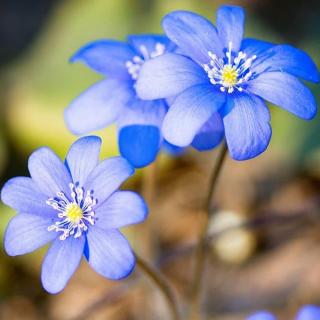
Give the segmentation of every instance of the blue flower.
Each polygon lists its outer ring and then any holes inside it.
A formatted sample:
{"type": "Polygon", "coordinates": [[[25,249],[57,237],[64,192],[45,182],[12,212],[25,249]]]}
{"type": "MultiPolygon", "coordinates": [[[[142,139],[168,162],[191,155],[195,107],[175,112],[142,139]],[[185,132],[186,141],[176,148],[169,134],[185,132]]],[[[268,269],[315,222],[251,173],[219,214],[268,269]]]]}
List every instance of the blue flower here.
{"type": "MultiPolygon", "coordinates": [[[[164,140],[160,129],[165,115],[169,107],[166,99],[157,99],[149,101],[138,98],[136,94],[136,82],[139,77],[141,68],[146,61],[176,50],[176,46],[165,36],[157,35],[137,35],[128,37],[128,43],[111,40],[101,40],[90,43],[83,47],[71,58],[71,62],[81,61],[97,72],[108,77],[95,84],[73,101],[65,112],[65,120],[70,131],[79,135],[88,133],[105,127],[113,123],[118,125],[118,136],[120,153],[135,167],[143,167],[154,161],[164,140]]],[[[217,137],[210,137],[204,141],[203,133],[199,130],[200,138],[195,140],[193,146],[199,150],[206,150],[216,146],[217,137]]],[[[222,126],[222,119],[212,119],[218,122],[218,126],[222,126]]],[[[223,139],[223,134],[220,134],[219,139],[223,139]]],[[[202,130],[208,131],[208,126],[202,130]]]]}
{"type": "MultiPolygon", "coordinates": [[[[315,306],[311,305],[308,305],[301,308],[296,316],[295,320],[319,320],[320,318],[320,307],[315,306]]],[[[264,311],[260,311],[248,317],[247,320],[276,320],[277,318],[272,314],[268,312],[264,311]]]]}
{"type": "Polygon", "coordinates": [[[10,222],[7,228],[5,236],[5,251],[12,256],[25,254],[35,250],[49,242],[53,242],[43,262],[41,279],[44,287],[49,293],[58,293],[64,288],[81,261],[83,253],[92,268],[98,273],[107,278],[116,280],[129,276],[135,265],[135,258],[128,242],[118,229],[124,226],[141,222],[146,218],[147,208],[143,200],[136,193],[128,191],[116,191],[119,187],[134,171],[133,167],[122,157],[112,158],[99,162],[99,157],[101,141],[98,137],[91,136],[79,139],[71,146],[64,163],[48,148],[41,148],[35,151],[29,158],[28,166],[31,177],[17,177],[10,180],[5,184],[1,192],[2,202],[15,209],[18,213],[10,222]]]}
{"type": "MultiPolygon", "coordinates": [[[[182,147],[188,146],[193,142],[195,135],[204,124],[210,122],[213,115],[224,118],[222,126],[231,156],[238,161],[255,157],[266,149],[271,137],[270,114],[264,99],[285,109],[298,117],[308,120],[314,117],[317,109],[315,100],[310,90],[297,79],[297,77],[313,82],[319,82],[319,74],[316,66],[306,53],[289,45],[276,45],[255,39],[243,39],[245,15],[242,8],[234,6],[222,6],[217,13],[217,28],[207,19],[191,12],[178,11],[168,14],[163,21],[163,27],[169,39],[177,45],[180,53],[168,53],[145,63],[141,70],[137,85],[137,93],[143,99],[155,99],[176,97],[164,119],[162,130],[165,139],[175,145],[182,147]]],[[[216,127],[217,131],[221,131],[221,125],[216,127]]]]}
{"type": "Polygon", "coordinates": [[[94,131],[116,123],[118,128],[118,136],[120,153],[135,167],[143,167],[154,161],[159,151],[163,140],[160,130],[164,116],[168,108],[166,100],[143,101],[136,96],[135,85],[140,73],[141,66],[148,60],[174,50],[175,46],[167,37],[159,35],[136,35],[128,37],[128,43],[112,40],[100,40],[90,43],[83,47],[71,58],[72,62],[80,61],[107,78],[95,84],[73,101],[65,112],[65,120],[70,131],[79,135],[94,131]]]}

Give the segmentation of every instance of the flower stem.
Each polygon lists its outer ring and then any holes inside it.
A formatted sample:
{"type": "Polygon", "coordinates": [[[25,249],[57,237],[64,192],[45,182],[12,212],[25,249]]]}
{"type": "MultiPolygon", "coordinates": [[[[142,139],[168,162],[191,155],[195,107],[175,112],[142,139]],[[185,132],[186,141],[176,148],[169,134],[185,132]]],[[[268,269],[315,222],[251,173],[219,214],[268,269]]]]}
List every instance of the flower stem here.
{"type": "Polygon", "coordinates": [[[147,262],[137,255],[136,256],[136,262],[138,267],[155,283],[158,288],[162,293],[168,304],[172,316],[172,320],[179,320],[180,318],[179,312],[178,309],[176,302],[175,296],[170,285],[168,283],[166,279],[158,272],[151,267],[147,262]]]}
{"type": "Polygon", "coordinates": [[[206,240],[209,229],[209,224],[211,213],[211,201],[215,191],[220,172],[227,154],[227,147],[225,142],[221,149],[211,175],[209,183],[209,186],[204,208],[207,214],[206,216],[206,220],[201,230],[199,242],[196,248],[195,257],[195,264],[194,275],[191,292],[190,318],[188,319],[193,320],[200,319],[201,307],[201,294],[202,280],[203,270],[205,265],[206,259],[206,252],[207,242],[206,240]]]}

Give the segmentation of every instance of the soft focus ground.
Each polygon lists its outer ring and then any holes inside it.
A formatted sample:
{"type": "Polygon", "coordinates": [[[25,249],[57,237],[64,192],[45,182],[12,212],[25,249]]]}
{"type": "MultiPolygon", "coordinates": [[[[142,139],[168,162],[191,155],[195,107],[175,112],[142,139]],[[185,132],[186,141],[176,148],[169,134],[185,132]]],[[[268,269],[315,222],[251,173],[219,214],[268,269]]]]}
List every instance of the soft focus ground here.
{"type": "MultiPolygon", "coordinates": [[[[62,157],[75,137],[66,130],[63,119],[63,111],[70,101],[99,77],[82,65],[68,65],[68,59],[77,48],[88,41],[101,38],[124,38],[129,33],[160,32],[161,17],[167,12],[178,9],[192,10],[213,19],[216,8],[222,3],[238,3],[248,9],[247,35],[272,41],[291,43],[309,52],[316,62],[320,63],[320,10],[318,1],[287,0],[245,1],[175,0],[102,0],[38,1],[8,0],[0,3],[0,123],[0,164],[1,186],[9,177],[27,174],[26,159],[33,149],[43,145],[51,146],[62,157]]],[[[211,223],[212,237],[210,253],[204,278],[203,310],[208,319],[229,320],[240,320],[256,309],[269,309],[276,312],[282,320],[292,319],[299,306],[306,303],[320,304],[320,196],[320,122],[318,117],[311,122],[304,122],[272,106],[273,140],[266,153],[257,159],[241,163],[229,160],[224,167],[213,204],[218,213],[211,223]],[[241,229],[234,227],[240,224],[247,226],[241,229]]],[[[177,159],[162,155],[155,167],[139,171],[126,187],[143,192],[150,203],[150,219],[146,225],[124,229],[134,248],[162,270],[174,285],[182,311],[186,311],[192,267],[192,251],[203,219],[202,204],[204,202],[209,173],[214,163],[216,151],[200,154],[193,151],[188,151],[177,159]]],[[[84,262],[62,294],[51,296],[41,288],[39,273],[45,249],[26,256],[11,258],[0,252],[0,319],[123,319],[169,319],[165,302],[152,284],[137,271],[127,281],[111,282],[95,274],[84,262]]],[[[114,127],[97,133],[104,138],[103,157],[118,154],[114,127]]],[[[14,213],[1,204],[0,235],[14,213]]],[[[313,88],[319,102],[319,89],[313,88]]]]}

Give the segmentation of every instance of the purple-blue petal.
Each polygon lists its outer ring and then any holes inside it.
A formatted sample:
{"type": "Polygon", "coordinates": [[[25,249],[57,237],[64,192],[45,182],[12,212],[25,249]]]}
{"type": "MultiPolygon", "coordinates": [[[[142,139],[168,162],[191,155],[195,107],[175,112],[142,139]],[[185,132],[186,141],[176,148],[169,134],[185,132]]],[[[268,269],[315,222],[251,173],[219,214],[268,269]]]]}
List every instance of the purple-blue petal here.
{"type": "Polygon", "coordinates": [[[105,230],[96,226],[90,229],[87,235],[87,240],[85,254],[90,265],[96,272],[109,279],[118,280],[127,277],[133,270],[135,266],[135,257],[126,238],[117,230],[105,230]]]}
{"type": "Polygon", "coordinates": [[[57,234],[54,232],[50,232],[46,229],[52,224],[52,220],[47,217],[42,217],[38,215],[28,214],[21,213],[15,216],[9,223],[5,233],[4,242],[4,246],[6,251],[8,255],[13,256],[29,253],[43,246],[57,237],[57,234]]]}
{"type": "Polygon", "coordinates": [[[72,180],[71,176],[69,172],[66,167],[59,158],[53,151],[46,147],[42,147],[32,153],[30,157],[29,156],[28,166],[30,174],[33,180],[37,185],[41,192],[50,197],[55,196],[57,192],[69,190],[69,185],[72,180]]]}
{"type": "Polygon", "coordinates": [[[128,191],[118,191],[114,193],[95,211],[97,220],[96,225],[100,228],[107,230],[112,229],[116,229],[132,224],[136,224],[141,222],[145,220],[148,213],[148,209],[146,204],[140,195],[134,192],[128,191]]]}
{"type": "Polygon", "coordinates": [[[320,318],[320,307],[312,305],[306,305],[300,309],[296,317],[296,320],[319,320],[320,318]]]}
{"type": "Polygon", "coordinates": [[[225,129],[225,134],[228,147],[231,157],[236,160],[246,160],[255,157],[264,151],[265,151],[270,141],[272,132],[270,124],[270,114],[268,109],[263,100],[252,95],[242,94],[238,94],[233,97],[234,103],[233,109],[223,118],[225,129]]]}
{"type": "Polygon", "coordinates": [[[118,121],[119,131],[119,147],[121,155],[127,159],[134,167],[143,167],[154,161],[159,151],[162,140],[160,129],[161,126],[168,107],[165,100],[153,100],[149,101],[137,99],[134,99],[127,107],[125,112],[121,116],[118,121]]]}
{"type": "Polygon", "coordinates": [[[188,56],[198,63],[208,63],[209,59],[208,52],[210,51],[219,56],[223,56],[223,46],[221,42],[216,29],[210,21],[200,15],[186,11],[176,11],[166,15],[163,20],[162,24],[166,34],[178,47],[183,54],[188,56]]]}
{"type": "Polygon", "coordinates": [[[317,67],[308,54],[301,50],[289,45],[276,45],[278,46],[273,46],[259,55],[258,54],[251,70],[259,74],[265,71],[273,71],[286,72],[290,74],[312,82],[319,82],[319,72],[317,67]]]}
{"type": "Polygon", "coordinates": [[[214,148],[220,144],[224,137],[224,128],[222,119],[219,113],[215,112],[211,117],[200,129],[192,142],[192,146],[199,151],[205,151],[210,150],[214,148]]]}
{"type": "Polygon", "coordinates": [[[181,156],[179,155],[183,154],[186,149],[184,148],[179,147],[172,144],[165,140],[163,140],[162,145],[162,150],[171,156],[176,157],[181,156]]]}
{"type": "Polygon", "coordinates": [[[99,158],[101,143],[102,142],[100,138],[96,136],[89,136],[78,139],[75,143],[74,142],[70,148],[66,158],[66,165],[69,169],[74,183],[78,182],[82,187],[84,184],[88,176],[93,169],[97,166],[99,162],[99,158]]]}
{"type": "Polygon", "coordinates": [[[11,207],[19,212],[49,217],[55,214],[55,211],[49,206],[45,203],[49,197],[42,193],[38,187],[32,179],[28,177],[16,177],[9,180],[4,186],[1,191],[1,200],[7,205],[11,207]]]}
{"type": "Polygon", "coordinates": [[[148,61],[142,67],[136,86],[137,94],[143,99],[151,100],[171,97],[176,95],[188,88],[198,84],[208,83],[208,78],[203,68],[198,65],[190,59],[186,57],[172,53],[168,53],[148,61]]]}
{"type": "Polygon", "coordinates": [[[244,31],[245,15],[244,11],[241,7],[228,5],[220,7],[217,13],[217,27],[219,36],[224,48],[229,48],[229,44],[232,43],[232,49],[234,52],[238,52],[240,48],[243,37],[244,31]]]}
{"type": "Polygon", "coordinates": [[[101,129],[113,123],[118,117],[126,103],[135,96],[132,82],[128,81],[121,81],[113,79],[106,79],[95,84],[85,91],[72,102],[65,111],[65,121],[68,128],[71,132],[78,135],[87,133],[101,129]]]}
{"type": "Polygon", "coordinates": [[[166,48],[165,52],[170,52],[174,50],[175,49],[175,45],[164,35],[148,34],[143,34],[141,35],[129,35],[128,37],[128,41],[139,54],[142,54],[141,49],[141,47],[145,47],[149,53],[154,52],[157,44],[163,44],[166,48]]]}
{"type": "Polygon", "coordinates": [[[41,278],[43,287],[50,293],[54,294],[58,293],[64,289],[67,283],[79,265],[81,260],[84,248],[85,241],[85,237],[81,237],[76,239],[74,237],[70,237],[65,240],[61,240],[57,238],[49,249],[45,257],[42,267],[41,278]]]}
{"type": "Polygon", "coordinates": [[[189,146],[192,142],[197,133],[205,123],[209,120],[211,116],[221,108],[225,102],[225,95],[216,90],[212,85],[198,85],[188,89],[176,98],[169,110],[164,120],[162,130],[164,138],[169,142],[177,146],[182,147],[189,146]]]}
{"type": "Polygon", "coordinates": [[[93,191],[93,196],[98,200],[98,204],[94,207],[96,209],[115,191],[120,187],[120,185],[134,173],[134,169],[127,160],[121,157],[115,157],[102,161],[89,175],[87,181],[84,186],[84,189],[88,191],[93,191]]]}
{"type": "Polygon", "coordinates": [[[317,109],[315,98],[309,89],[293,76],[282,72],[266,72],[248,83],[247,90],[280,107],[303,119],[308,120],[312,119],[316,115],[317,109]]]}
{"type": "Polygon", "coordinates": [[[267,50],[274,46],[274,44],[270,42],[260,40],[256,39],[247,38],[243,40],[241,46],[241,50],[246,53],[249,58],[255,55],[257,55],[257,56],[267,50]]]}
{"type": "Polygon", "coordinates": [[[81,48],[74,54],[70,60],[72,62],[83,62],[95,71],[114,78],[121,79],[131,79],[126,66],[126,62],[131,60],[135,54],[134,50],[127,44],[119,41],[111,40],[98,40],[88,44],[81,48]]]}
{"type": "Polygon", "coordinates": [[[261,59],[258,58],[253,67],[252,70],[257,73],[260,73],[264,71],[273,71],[286,72],[291,74],[302,79],[314,82],[319,82],[319,72],[317,67],[308,54],[301,50],[286,44],[272,47],[264,53],[261,59]]]}
{"type": "Polygon", "coordinates": [[[151,125],[130,125],[121,128],[119,132],[119,147],[121,155],[127,159],[134,167],[139,168],[147,166],[155,160],[160,149],[162,139],[159,127],[151,125]]]}
{"type": "Polygon", "coordinates": [[[117,124],[120,129],[126,126],[135,125],[152,125],[157,127],[161,126],[163,119],[167,111],[168,107],[167,103],[164,99],[154,100],[142,100],[138,98],[135,98],[128,103],[123,113],[118,117],[117,124]]]}
{"type": "Polygon", "coordinates": [[[265,311],[262,311],[258,312],[248,317],[246,320],[276,320],[276,317],[271,313],[265,311]]]}

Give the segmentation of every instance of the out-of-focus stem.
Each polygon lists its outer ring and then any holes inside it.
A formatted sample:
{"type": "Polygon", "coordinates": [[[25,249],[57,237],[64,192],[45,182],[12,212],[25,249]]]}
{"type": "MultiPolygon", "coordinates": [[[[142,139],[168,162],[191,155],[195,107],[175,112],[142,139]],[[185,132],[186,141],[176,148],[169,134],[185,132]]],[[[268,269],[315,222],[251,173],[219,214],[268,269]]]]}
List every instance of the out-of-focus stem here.
{"type": "Polygon", "coordinates": [[[201,230],[199,242],[196,249],[195,256],[195,263],[194,276],[192,284],[190,312],[189,317],[190,320],[196,320],[201,318],[201,299],[202,277],[206,260],[206,252],[207,242],[206,240],[209,228],[209,224],[211,213],[211,201],[215,191],[220,172],[227,154],[227,147],[225,143],[221,149],[212,172],[209,184],[208,192],[206,197],[204,210],[206,210],[206,220],[201,230]]]}
{"type": "Polygon", "coordinates": [[[151,267],[147,262],[140,257],[136,255],[136,259],[137,265],[154,283],[162,293],[167,302],[168,306],[170,309],[172,320],[179,320],[180,318],[178,307],[176,301],[175,296],[171,287],[168,283],[166,279],[158,272],[151,267]]]}

